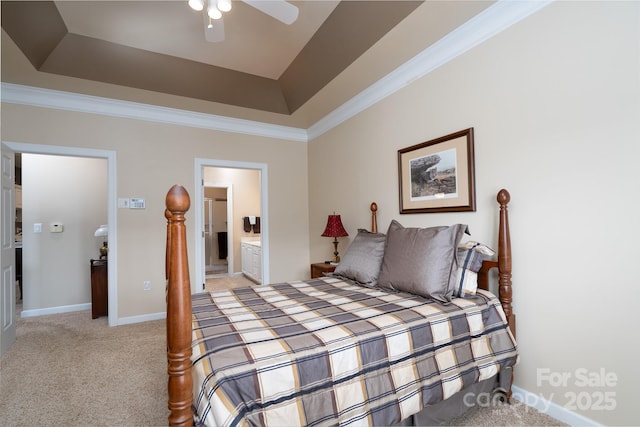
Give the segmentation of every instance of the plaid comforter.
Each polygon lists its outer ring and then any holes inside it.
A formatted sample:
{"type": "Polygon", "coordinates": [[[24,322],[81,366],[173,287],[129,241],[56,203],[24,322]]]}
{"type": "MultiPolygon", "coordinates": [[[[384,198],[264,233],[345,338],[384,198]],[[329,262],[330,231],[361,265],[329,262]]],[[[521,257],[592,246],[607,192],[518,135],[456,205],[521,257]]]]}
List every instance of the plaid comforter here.
{"type": "Polygon", "coordinates": [[[209,425],[327,426],[332,425],[390,425],[418,412],[425,406],[445,399],[469,385],[496,375],[503,368],[515,365],[517,358],[516,344],[506,324],[500,303],[493,294],[480,290],[473,298],[459,298],[446,305],[407,293],[391,293],[374,288],[367,288],[334,278],[326,278],[193,295],[193,352],[194,404],[198,423],[209,425]]]}

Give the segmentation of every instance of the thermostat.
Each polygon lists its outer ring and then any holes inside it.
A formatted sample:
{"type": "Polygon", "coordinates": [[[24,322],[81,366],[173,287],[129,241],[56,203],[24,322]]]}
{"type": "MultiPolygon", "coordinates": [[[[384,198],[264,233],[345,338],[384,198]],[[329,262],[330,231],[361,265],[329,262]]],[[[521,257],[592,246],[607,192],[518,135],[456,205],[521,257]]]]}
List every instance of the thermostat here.
{"type": "Polygon", "coordinates": [[[58,222],[53,222],[52,224],[51,222],[49,229],[51,233],[59,233],[63,232],[64,228],[63,224],[58,222]]]}
{"type": "Polygon", "coordinates": [[[145,209],[145,199],[141,198],[130,198],[129,201],[129,208],[132,209],[145,209]]]}

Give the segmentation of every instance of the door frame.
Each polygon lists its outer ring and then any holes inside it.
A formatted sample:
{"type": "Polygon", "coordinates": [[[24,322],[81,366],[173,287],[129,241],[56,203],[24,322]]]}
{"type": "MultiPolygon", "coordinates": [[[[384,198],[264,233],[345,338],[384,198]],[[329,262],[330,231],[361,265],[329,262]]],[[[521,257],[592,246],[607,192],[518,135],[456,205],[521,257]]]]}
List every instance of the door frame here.
{"type": "Polygon", "coordinates": [[[262,284],[270,283],[269,257],[268,196],[268,167],[266,163],[261,163],[195,158],[194,163],[194,202],[191,206],[196,206],[195,213],[194,239],[195,245],[195,278],[192,282],[192,293],[202,292],[202,287],[206,282],[204,271],[204,251],[202,235],[204,224],[203,212],[204,192],[204,167],[216,167],[236,169],[260,170],[260,193],[261,201],[260,205],[262,253],[262,284]]]}
{"type": "Polygon", "coordinates": [[[100,158],[107,160],[107,212],[109,252],[108,273],[108,326],[118,326],[118,309],[117,242],[117,194],[116,151],[63,146],[47,145],[16,142],[1,141],[16,153],[55,155],[71,157],[100,158]]]}
{"type": "MultiPolygon", "coordinates": [[[[226,192],[227,202],[226,210],[227,212],[227,231],[228,235],[227,246],[227,275],[233,274],[233,272],[229,271],[230,267],[234,265],[234,256],[233,233],[234,222],[233,219],[233,192],[231,184],[222,184],[210,182],[203,182],[203,203],[204,201],[204,188],[224,188],[226,192]]],[[[204,274],[206,277],[206,270],[205,251],[203,246],[202,254],[203,266],[205,270],[204,274]]],[[[202,212],[203,218],[201,230],[204,230],[204,212],[202,212]]],[[[201,203],[201,208],[204,206],[201,203]]]]}

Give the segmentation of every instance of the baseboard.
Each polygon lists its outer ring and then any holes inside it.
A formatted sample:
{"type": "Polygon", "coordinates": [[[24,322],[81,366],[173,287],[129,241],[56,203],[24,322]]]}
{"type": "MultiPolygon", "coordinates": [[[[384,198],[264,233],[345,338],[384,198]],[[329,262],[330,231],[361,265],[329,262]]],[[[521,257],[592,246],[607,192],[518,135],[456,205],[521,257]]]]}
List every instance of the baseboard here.
{"type": "Polygon", "coordinates": [[[117,321],[117,326],[124,325],[138,323],[149,321],[159,320],[166,319],[166,312],[157,312],[159,313],[154,313],[142,315],[132,316],[119,318],[117,321]]]}
{"type": "MultiPolygon", "coordinates": [[[[19,315],[24,318],[55,314],[65,313],[79,311],[91,310],[91,303],[81,304],[64,306],[52,307],[40,309],[24,310],[19,315]]],[[[119,318],[117,321],[117,325],[124,325],[156,320],[166,319],[166,312],[155,313],[142,315],[119,318]]]]}
{"type": "Polygon", "coordinates": [[[603,425],[591,419],[550,401],[539,395],[530,392],[514,385],[512,388],[512,397],[516,400],[536,409],[541,412],[560,421],[572,426],[601,426],[603,425]]]}
{"type": "Polygon", "coordinates": [[[91,310],[91,303],[87,303],[81,304],[62,306],[44,308],[40,309],[22,310],[20,316],[24,318],[31,317],[72,312],[78,311],[91,310]]]}

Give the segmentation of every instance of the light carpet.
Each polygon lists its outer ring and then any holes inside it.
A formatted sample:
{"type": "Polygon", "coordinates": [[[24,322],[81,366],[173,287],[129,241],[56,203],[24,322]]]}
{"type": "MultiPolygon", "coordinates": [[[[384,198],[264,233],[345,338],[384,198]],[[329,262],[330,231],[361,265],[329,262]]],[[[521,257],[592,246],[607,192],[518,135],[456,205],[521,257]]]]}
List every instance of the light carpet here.
{"type": "MultiPolygon", "coordinates": [[[[17,319],[17,342],[0,358],[0,425],[5,426],[159,426],[167,425],[167,389],[166,334],[164,320],[114,327],[108,327],[106,316],[92,321],[90,311],[17,319]]],[[[484,426],[554,426],[563,424],[519,402],[512,405],[498,404],[492,407],[473,409],[447,425],[484,426]]]]}

